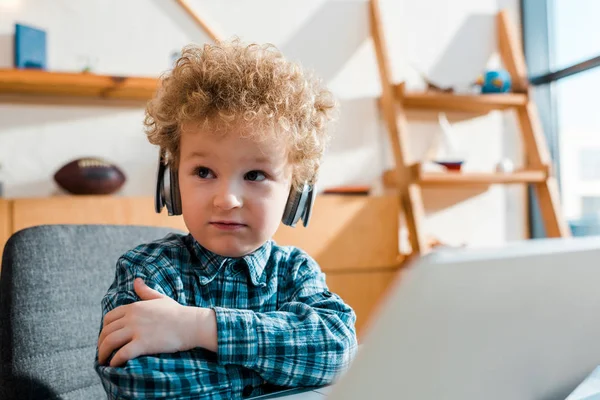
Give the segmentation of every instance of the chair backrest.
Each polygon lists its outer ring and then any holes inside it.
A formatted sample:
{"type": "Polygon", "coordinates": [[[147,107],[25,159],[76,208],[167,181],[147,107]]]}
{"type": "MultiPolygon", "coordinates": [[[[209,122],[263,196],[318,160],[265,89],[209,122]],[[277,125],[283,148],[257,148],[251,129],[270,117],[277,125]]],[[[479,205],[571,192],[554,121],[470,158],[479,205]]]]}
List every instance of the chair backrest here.
{"type": "Polygon", "coordinates": [[[163,237],[174,229],[149,227],[101,225],[46,225],[26,229],[15,233],[8,241],[4,250],[0,280],[0,398],[29,399],[47,398],[80,399],[107,398],[94,369],[93,363],[101,319],[101,299],[114,279],[116,261],[121,254],[139,244],[163,237]]]}

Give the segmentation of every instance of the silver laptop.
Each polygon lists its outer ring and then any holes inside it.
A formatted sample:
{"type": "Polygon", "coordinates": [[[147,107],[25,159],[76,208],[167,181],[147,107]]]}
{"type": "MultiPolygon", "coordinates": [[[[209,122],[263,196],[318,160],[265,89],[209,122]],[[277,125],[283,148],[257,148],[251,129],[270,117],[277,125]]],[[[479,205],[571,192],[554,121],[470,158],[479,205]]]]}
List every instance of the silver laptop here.
{"type": "Polygon", "coordinates": [[[262,400],[269,399],[298,400],[326,400],[333,386],[327,385],[328,386],[318,387],[292,388],[283,390],[273,393],[252,397],[251,400],[258,399],[262,400]]]}
{"type": "Polygon", "coordinates": [[[388,399],[453,400],[483,399],[490,400],[542,400],[565,399],[600,362],[600,238],[576,238],[525,241],[490,249],[447,251],[428,255],[416,261],[395,284],[367,334],[351,367],[334,386],[327,399],[344,400],[388,399]]]}

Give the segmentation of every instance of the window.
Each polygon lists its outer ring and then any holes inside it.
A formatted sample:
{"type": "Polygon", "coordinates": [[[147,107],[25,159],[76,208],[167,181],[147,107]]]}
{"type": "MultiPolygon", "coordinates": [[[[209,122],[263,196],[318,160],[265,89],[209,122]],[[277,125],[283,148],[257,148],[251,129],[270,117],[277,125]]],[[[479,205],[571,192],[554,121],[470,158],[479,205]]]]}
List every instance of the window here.
{"type": "Polygon", "coordinates": [[[568,67],[580,62],[600,55],[600,32],[598,24],[598,15],[600,15],[600,3],[596,0],[548,0],[552,9],[550,13],[550,24],[554,24],[554,43],[552,50],[554,57],[552,69],[557,70],[568,67]]]}
{"type": "Polygon", "coordinates": [[[595,214],[600,212],[600,196],[581,196],[581,204],[582,214],[587,215],[595,214]]]}
{"type": "MultiPolygon", "coordinates": [[[[586,131],[582,131],[578,136],[576,131],[572,131],[573,133],[567,140],[563,140],[563,142],[574,142],[578,144],[570,147],[566,146],[564,152],[570,155],[574,153],[578,155],[578,168],[577,175],[570,179],[581,181],[583,183],[591,182],[592,183],[598,183],[600,180],[600,146],[597,145],[590,148],[589,140],[586,136],[590,136],[586,131]],[[576,146],[576,150],[572,148],[576,146]]],[[[566,173],[563,173],[562,180],[568,180],[566,173]]]]}
{"type": "MultiPolygon", "coordinates": [[[[600,101],[600,27],[597,17],[600,13],[600,0],[548,0],[534,1],[522,0],[524,42],[531,83],[535,86],[536,98],[558,176],[561,193],[561,204],[563,213],[572,226],[584,224],[593,224],[598,226],[576,231],[588,234],[600,234],[600,101]]],[[[532,237],[543,236],[539,214],[532,202],[532,237]]]]}

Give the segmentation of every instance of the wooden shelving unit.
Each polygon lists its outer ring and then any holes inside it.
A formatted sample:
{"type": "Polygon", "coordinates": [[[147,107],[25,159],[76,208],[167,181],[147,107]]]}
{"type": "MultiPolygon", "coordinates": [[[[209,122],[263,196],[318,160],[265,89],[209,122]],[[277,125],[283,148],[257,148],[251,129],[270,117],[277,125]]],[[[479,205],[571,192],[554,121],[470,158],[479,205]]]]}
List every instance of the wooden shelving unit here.
{"type": "Polygon", "coordinates": [[[570,233],[568,226],[560,211],[558,187],[550,168],[551,160],[535,104],[530,93],[525,62],[516,28],[511,24],[505,11],[500,11],[496,17],[499,54],[504,66],[511,76],[513,93],[491,94],[458,94],[434,91],[424,92],[408,92],[404,83],[394,83],[383,32],[379,0],[369,0],[369,8],[372,34],[382,88],[380,107],[386,125],[396,169],[384,173],[383,180],[385,185],[396,189],[406,225],[412,254],[425,253],[431,249],[424,232],[425,213],[422,188],[427,187],[441,187],[445,189],[488,186],[494,184],[531,184],[537,196],[547,237],[568,237],[570,233]],[[458,172],[425,172],[421,165],[410,162],[407,110],[436,111],[453,111],[478,114],[498,110],[511,110],[516,114],[526,157],[524,169],[510,173],[458,172]]]}
{"type": "Polygon", "coordinates": [[[158,84],[158,79],[150,77],[127,77],[91,74],[92,73],[77,73],[55,72],[38,70],[0,69],[0,98],[13,98],[17,96],[24,101],[47,103],[50,99],[79,101],[87,99],[104,100],[113,100],[143,102],[149,100],[155,92],[158,84]]]}

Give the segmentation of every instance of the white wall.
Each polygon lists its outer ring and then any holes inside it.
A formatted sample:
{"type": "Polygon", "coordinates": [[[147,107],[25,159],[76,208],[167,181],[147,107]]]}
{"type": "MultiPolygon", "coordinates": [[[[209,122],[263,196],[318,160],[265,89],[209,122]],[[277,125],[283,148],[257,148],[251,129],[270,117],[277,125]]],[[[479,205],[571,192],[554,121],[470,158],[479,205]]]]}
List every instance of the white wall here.
{"type": "MultiPolygon", "coordinates": [[[[190,0],[191,5],[224,37],[236,35],[244,40],[275,43],[288,56],[316,70],[329,84],[341,101],[342,111],[335,138],[325,160],[319,186],[352,183],[369,183],[378,178],[390,160],[385,130],[381,123],[376,102],[380,89],[375,58],[369,34],[366,0],[190,0]]],[[[172,0],[1,0],[0,5],[0,68],[12,66],[12,35],[15,21],[42,27],[48,34],[48,66],[51,70],[78,71],[87,57],[95,61],[95,72],[108,74],[154,76],[169,68],[170,54],[189,42],[203,42],[209,40],[172,0]]],[[[143,109],[87,106],[75,107],[0,104],[0,163],[4,166],[5,196],[10,197],[47,196],[57,192],[51,176],[59,167],[72,159],[89,155],[105,157],[123,168],[129,179],[120,195],[152,195],[157,151],[147,143],[142,130],[143,109]]],[[[416,65],[441,84],[462,84],[470,82],[487,65],[496,64],[494,14],[501,7],[508,7],[516,22],[519,0],[467,0],[457,1],[427,0],[382,0],[383,17],[395,79],[407,79],[409,87],[418,88],[422,83],[411,65],[416,65]]],[[[503,188],[494,188],[456,206],[432,213],[427,222],[429,229],[449,243],[469,242],[475,244],[495,243],[523,235],[523,222],[519,196],[509,196],[503,188]]],[[[488,116],[456,122],[457,139],[468,156],[468,169],[490,169],[503,154],[514,154],[515,148],[513,121],[497,113],[488,116]]],[[[438,128],[430,122],[412,121],[411,138],[415,159],[420,158],[438,128]]]]}

